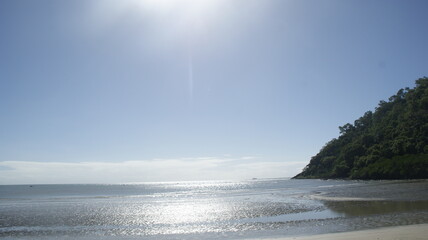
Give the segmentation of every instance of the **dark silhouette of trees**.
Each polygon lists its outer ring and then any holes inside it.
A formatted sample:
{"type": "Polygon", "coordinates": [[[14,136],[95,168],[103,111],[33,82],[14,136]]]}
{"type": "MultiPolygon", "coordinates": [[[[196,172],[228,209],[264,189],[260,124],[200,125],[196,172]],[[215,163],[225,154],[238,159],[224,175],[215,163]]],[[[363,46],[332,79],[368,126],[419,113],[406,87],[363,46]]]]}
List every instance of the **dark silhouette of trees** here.
{"type": "Polygon", "coordinates": [[[388,102],[380,101],[374,112],[368,111],[352,124],[348,123],[339,127],[340,133],[339,137],[328,142],[303,170],[303,171],[294,178],[339,178],[362,179],[397,179],[428,178],[428,77],[416,79],[416,87],[412,89],[408,88],[400,89],[397,94],[390,97],[388,102]]]}

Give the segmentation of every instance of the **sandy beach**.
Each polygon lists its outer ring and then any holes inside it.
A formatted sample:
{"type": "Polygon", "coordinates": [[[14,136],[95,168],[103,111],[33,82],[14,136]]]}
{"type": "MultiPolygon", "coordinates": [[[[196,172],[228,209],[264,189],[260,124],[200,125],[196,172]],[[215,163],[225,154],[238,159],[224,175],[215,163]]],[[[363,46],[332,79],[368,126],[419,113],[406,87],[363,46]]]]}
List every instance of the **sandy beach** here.
{"type": "Polygon", "coordinates": [[[262,239],[265,240],[405,240],[409,239],[414,240],[424,240],[428,239],[428,224],[419,224],[417,225],[413,225],[392,227],[380,228],[367,230],[346,232],[326,234],[314,235],[310,236],[292,237],[280,238],[262,239]]]}

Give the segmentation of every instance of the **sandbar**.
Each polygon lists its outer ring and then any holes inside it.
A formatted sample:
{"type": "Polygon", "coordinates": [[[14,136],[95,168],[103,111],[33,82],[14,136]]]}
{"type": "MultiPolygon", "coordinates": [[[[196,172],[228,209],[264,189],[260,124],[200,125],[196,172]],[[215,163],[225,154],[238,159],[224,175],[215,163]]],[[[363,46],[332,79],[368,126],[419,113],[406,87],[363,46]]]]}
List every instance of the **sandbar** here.
{"type": "Polygon", "coordinates": [[[391,227],[379,228],[367,230],[353,231],[349,232],[333,233],[316,235],[306,236],[291,237],[279,238],[267,238],[262,240],[405,240],[409,239],[414,240],[428,240],[428,224],[418,224],[416,225],[412,225],[391,227]]]}

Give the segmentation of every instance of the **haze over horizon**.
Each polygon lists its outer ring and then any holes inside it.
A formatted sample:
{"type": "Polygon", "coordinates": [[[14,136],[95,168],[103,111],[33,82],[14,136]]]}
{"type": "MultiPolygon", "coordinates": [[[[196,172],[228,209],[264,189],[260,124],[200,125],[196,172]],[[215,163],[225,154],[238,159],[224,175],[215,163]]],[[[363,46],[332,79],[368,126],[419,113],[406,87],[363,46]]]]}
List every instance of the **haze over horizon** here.
{"type": "Polygon", "coordinates": [[[113,183],[157,181],[210,180],[291,177],[301,170],[326,142],[339,135],[338,127],[355,120],[404,87],[413,87],[416,79],[427,75],[428,58],[427,1],[419,0],[326,0],[320,1],[298,0],[144,0],[106,1],[90,0],[60,1],[43,0],[35,1],[0,1],[0,184],[75,183],[113,183]]]}

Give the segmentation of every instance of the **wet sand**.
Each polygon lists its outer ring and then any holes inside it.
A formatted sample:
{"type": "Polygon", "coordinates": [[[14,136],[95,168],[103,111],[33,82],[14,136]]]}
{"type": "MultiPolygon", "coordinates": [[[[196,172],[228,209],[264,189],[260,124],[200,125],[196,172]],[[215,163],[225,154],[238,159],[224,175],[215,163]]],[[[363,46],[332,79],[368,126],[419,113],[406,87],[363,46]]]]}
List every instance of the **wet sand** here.
{"type": "Polygon", "coordinates": [[[338,233],[325,234],[309,236],[297,237],[280,238],[264,239],[265,240],[402,240],[406,239],[417,240],[426,240],[428,237],[428,224],[420,224],[416,225],[402,226],[394,227],[382,228],[367,230],[338,233]]]}
{"type": "Polygon", "coordinates": [[[327,188],[326,191],[318,192],[315,193],[311,196],[315,199],[330,201],[359,201],[363,200],[374,201],[382,200],[391,201],[428,201],[428,180],[381,180],[379,181],[357,181],[355,185],[346,185],[346,187],[335,187],[327,188]]]}
{"type": "MultiPolygon", "coordinates": [[[[284,237],[277,236],[264,239],[295,240],[337,240],[341,239],[348,240],[372,240],[428,239],[428,225],[427,221],[428,211],[428,180],[388,180],[384,181],[356,181],[356,184],[340,185],[334,185],[326,187],[313,193],[309,198],[320,201],[330,210],[343,215],[351,223],[345,224],[349,227],[335,230],[334,228],[322,230],[323,226],[319,229],[322,233],[308,236],[284,237]]],[[[339,220],[338,225],[345,223],[339,220]]]]}

